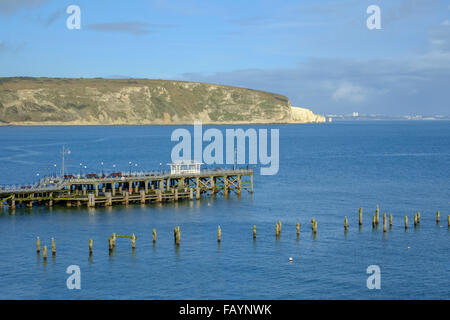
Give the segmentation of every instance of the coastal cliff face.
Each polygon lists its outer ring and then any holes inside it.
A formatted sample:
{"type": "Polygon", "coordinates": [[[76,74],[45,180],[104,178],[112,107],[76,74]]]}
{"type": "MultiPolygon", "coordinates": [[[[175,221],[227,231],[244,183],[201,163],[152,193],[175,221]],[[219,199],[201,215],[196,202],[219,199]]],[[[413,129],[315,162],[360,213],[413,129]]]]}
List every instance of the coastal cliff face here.
{"type": "Polygon", "coordinates": [[[202,83],[161,80],[133,79],[69,79],[47,78],[0,78],[0,124],[7,125],[129,125],[163,124],[192,124],[196,119],[206,124],[243,123],[292,123],[323,122],[324,118],[307,109],[291,107],[289,99],[281,95],[260,91],[234,87],[202,83]]]}

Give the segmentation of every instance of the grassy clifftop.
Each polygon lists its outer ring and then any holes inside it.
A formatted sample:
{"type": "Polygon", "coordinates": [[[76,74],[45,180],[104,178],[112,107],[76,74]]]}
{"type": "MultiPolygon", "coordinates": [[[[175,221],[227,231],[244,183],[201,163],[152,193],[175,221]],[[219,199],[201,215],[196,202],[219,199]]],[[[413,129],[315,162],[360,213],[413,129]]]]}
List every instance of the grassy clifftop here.
{"type": "Polygon", "coordinates": [[[276,123],[311,122],[310,118],[303,121],[293,114],[288,97],[272,93],[235,87],[202,83],[162,80],[136,79],[109,79],[35,78],[0,78],[0,124],[75,124],[80,125],[101,124],[188,124],[200,119],[203,123],[276,123]]]}

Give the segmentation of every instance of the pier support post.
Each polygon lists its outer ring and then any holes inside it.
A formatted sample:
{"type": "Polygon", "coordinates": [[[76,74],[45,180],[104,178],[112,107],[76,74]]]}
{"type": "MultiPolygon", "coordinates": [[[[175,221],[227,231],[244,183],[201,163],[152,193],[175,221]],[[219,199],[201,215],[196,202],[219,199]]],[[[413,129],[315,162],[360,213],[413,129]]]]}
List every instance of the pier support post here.
{"type": "Polygon", "coordinates": [[[405,231],[408,227],[408,218],[406,215],[404,219],[405,231]]]}
{"type": "Polygon", "coordinates": [[[146,202],[146,197],[145,199],[146,194],[145,190],[140,190],[140,202],[141,204],[145,204],[146,202]]]}
{"type": "Polygon", "coordinates": [[[387,231],[387,214],[388,213],[384,212],[383,217],[383,232],[386,233],[387,231]]]}
{"type": "Polygon", "coordinates": [[[439,224],[440,222],[440,212],[441,211],[437,210],[436,217],[436,223],[439,224]]]}
{"type": "Polygon", "coordinates": [[[348,231],[348,220],[347,215],[344,220],[344,230],[347,231],[348,231]]]}
{"type": "Polygon", "coordinates": [[[112,196],[115,196],[116,194],[116,192],[115,183],[111,183],[111,188],[112,196]]]}
{"type": "Polygon", "coordinates": [[[256,225],[253,225],[253,239],[256,239],[256,233],[257,229],[256,225]]]}
{"type": "Polygon", "coordinates": [[[193,188],[189,188],[189,199],[192,200],[193,200],[193,188]]]}
{"type": "Polygon", "coordinates": [[[10,207],[11,209],[15,209],[16,207],[15,199],[15,195],[13,195],[11,199],[11,203],[10,207]]]}
{"type": "Polygon", "coordinates": [[[200,187],[198,184],[196,187],[196,195],[195,193],[196,197],[196,200],[200,200],[201,194],[200,187]]]}
{"type": "Polygon", "coordinates": [[[218,226],[217,233],[217,240],[220,244],[221,240],[221,230],[220,226],[218,226]]]}
{"type": "Polygon", "coordinates": [[[153,243],[156,243],[157,233],[156,234],[156,229],[153,229],[152,235],[153,239],[153,243]]]}
{"type": "Polygon", "coordinates": [[[157,200],[158,202],[162,202],[162,191],[161,189],[157,189],[157,200]]]}
{"type": "Polygon", "coordinates": [[[148,185],[149,181],[144,181],[145,193],[146,194],[148,194],[148,185]]]}
{"type": "Polygon", "coordinates": [[[131,242],[132,250],[134,250],[136,245],[135,243],[136,241],[136,236],[133,234],[131,238],[131,242]]]}
{"type": "Polygon", "coordinates": [[[124,191],[124,204],[127,205],[129,204],[129,191],[124,191]]]}
{"type": "Polygon", "coordinates": [[[362,223],[363,215],[363,210],[361,206],[359,209],[359,224],[361,227],[362,223]]]}
{"type": "Polygon", "coordinates": [[[106,199],[105,206],[112,206],[112,197],[111,192],[106,192],[105,195],[106,199]]]}
{"type": "Polygon", "coordinates": [[[175,188],[174,193],[174,200],[177,201],[178,201],[178,188],[175,188]]]}
{"type": "Polygon", "coordinates": [[[89,194],[88,195],[88,207],[95,207],[95,194],[91,193],[89,194]]]}
{"type": "Polygon", "coordinates": [[[393,222],[393,216],[391,213],[389,216],[389,224],[390,228],[392,228],[393,222]]]}
{"type": "Polygon", "coordinates": [[[95,184],[94,188],[95,186],[95,196],[98,197],[99,193],[99,185],[97,184],[95,184]]]}
{"type": "Polygon", "coordinates": [[[296,224],[296,232],[298,238],[300,234],[300,224],[298,221],[296,224]]]}
{"type": "Polygon", "coordinates": [[[242,184],[241,175],[238,175],[238,187],[237,194],[239,195],[241,194],[242,184]]]}
{"type": "Polygon", "coordinates": [[[224,195],[227,196],[228,196],[229,190],[229,183],[228,176],[224,176],[224,195]]]}
{"type": "Polygon", "coordinates": [[[251,173],[250,176],[250,188],[251,190],[250,192],[252,195],[253,191],[253,173],[251,173]]]}

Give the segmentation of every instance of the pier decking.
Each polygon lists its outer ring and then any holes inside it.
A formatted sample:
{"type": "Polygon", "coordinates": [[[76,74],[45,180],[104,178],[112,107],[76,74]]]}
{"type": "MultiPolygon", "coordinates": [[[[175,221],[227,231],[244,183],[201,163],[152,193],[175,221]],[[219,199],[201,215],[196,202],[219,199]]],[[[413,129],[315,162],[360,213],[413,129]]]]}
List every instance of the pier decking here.
{"type": "Polygon", "coordinates": [[[243,190],[253,193],[253,169],[241,169],[225,170],[217,169],[215,170],[203,170],[197,173],[182,174],[160,173],[155,172],[126,174],[122,173],[103,175],[92,174],[85,176],[67,175],[60,177],[43,179],[33,187],[21,186],[0,188],[0,206],[6,205],[12,209],[21,206],[31,207],[35,205],[42,205],[51,206],[58,204],[69,206],[110,206],[117,204],[142,203],[176,201],[183,199],[200,199],[202,194],[208,194],[212,196],[220,193],[226,196],[231,192],[240,195],[243,190]]]}

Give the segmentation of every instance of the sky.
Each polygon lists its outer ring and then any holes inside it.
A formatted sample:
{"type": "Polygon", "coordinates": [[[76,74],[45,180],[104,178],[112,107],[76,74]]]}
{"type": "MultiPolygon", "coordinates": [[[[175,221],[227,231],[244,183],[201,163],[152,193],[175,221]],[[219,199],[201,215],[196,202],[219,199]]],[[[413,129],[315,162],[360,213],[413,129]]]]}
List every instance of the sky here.
{"type": "Polygon", "coordinates": [[[143,78],[197,81],[237,86],[268,91],[286,95],[294,106],[307,107],[320,114],[347,114],[355,112],[363,114],[408,115],[450,115],[450,0],[246,0],[130,0],[126,1],[90,0],[0,0],[0,77],[18,76],[132,78],[143,78]],[[68,29],[65,22],[71,15],[65,12],[70,5],[78,5],[81,13],[80,29],[68,29]],[[366,11],[369,5],[379,5],[381,29],[368,30],[366,22],[370,15],[366,11]]]}

